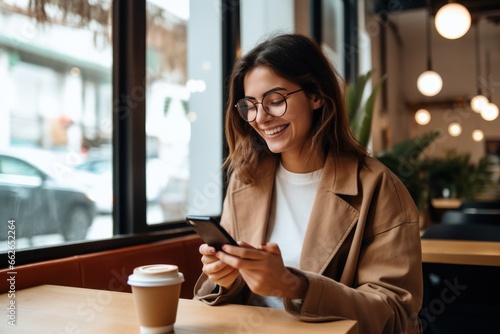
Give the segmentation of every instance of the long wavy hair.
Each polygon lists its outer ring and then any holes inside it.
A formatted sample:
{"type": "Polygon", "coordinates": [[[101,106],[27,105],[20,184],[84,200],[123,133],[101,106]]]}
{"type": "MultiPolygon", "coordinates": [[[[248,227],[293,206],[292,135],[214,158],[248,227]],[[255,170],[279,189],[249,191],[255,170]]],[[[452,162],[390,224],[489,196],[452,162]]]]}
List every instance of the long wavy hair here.
{"type": "Polygon", "coordinates": [[[365,148],[360,145],[351,132],[348,121],[344,98],[344,82],[340,77],[317,43],[309,37],[297,34],[285,34],[272,37],[261,43],[247,53],[235,64],[230,79],[229,95],[225,123],[225,133],[230,153],[224,162],[223,168],[227,168],[228,176],[236,172],[236,177],[246,183],[257,183],[256,173],[262,160],[270,156],[280,157],[269,150],[265,141],[250,125],[240,117],[234,105],[245,96],[244,89],[244,78],[249,71],[258,66],[266,66],[270,68],[278,75],[291,82],[298,84],[305,92],[307,96],[323,99],[323,105],[313,113],[313,121],[310,133],[310,147],[306,147],[308,156],[316,161],[323,161],[328,154],[337,155],[341,154],[350,156],[362,162],[367,153],[365,148]]]}

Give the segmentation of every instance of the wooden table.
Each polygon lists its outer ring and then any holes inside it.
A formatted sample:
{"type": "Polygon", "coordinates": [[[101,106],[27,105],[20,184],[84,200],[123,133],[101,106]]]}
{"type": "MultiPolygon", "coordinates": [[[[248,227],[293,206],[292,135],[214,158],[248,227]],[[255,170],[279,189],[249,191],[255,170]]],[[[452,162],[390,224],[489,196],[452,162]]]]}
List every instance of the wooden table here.
{"type": "Polygon", "coordinates": [[[422,261],[429,263],[461,264],[472,265],[495,266],[500,266],[500,242],[468,241],[449,240],[429,239],[421,239],[422,251],[422,261]]]}
{"type": "MultiPolygon", "coordinates": [[[[9,326],[7,317],[3,316],[0,322],[0,333],[44,333],[59,334],[66,333],[77,334],[92,333],[123,334],[140,332],[134,306],[132,294],[126,293],[49,285],[44,285],[15,292],[16,317],[16,327],[9,326]]],[[[181,299],[174,328],[175,334],[192,333],[212,333],[216,334],[249,333],[261,334],[270,333],[316,333],[358,333],[357,322],[352,320],[341,320],[332,322],[314,323],[301,322],[283,310],[259,307],[236,305],[209,306],[197,300],[181,299]]],[[[5,311],[10,301],[8,294],[1,294],[0,299],[0,307],[5,311]]]]}
{"type": "Polygon", "coordinates": [[[432,206],[437,209],[444,209],[448,210],[453,209],[458,209],[462,203],[463,202],[459,199],[447,198],[435,198],[431,200],[431,202],[432,206]]]}

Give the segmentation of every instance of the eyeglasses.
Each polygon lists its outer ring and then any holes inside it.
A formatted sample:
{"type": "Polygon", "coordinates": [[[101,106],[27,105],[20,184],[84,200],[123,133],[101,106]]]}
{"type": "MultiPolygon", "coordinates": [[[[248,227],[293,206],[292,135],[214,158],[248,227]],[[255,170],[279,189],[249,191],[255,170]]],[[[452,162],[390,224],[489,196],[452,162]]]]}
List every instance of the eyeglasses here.
{"type": "Polygon", "coordinates": [[[263,98],[261,102],[255,102],[249,99],[245,98],[239,100],[235,106],[238,111],[240,115],[244,120],[248,122],[252,122],[256,119],[257,115],[257,104],[261,104],[265,112],[269,115],[275,117],[282,117],[286,113],[287,107],[287,98],[292,95],[303,90],[304,89],[300,89],[284,95],[278,92],[270,92],[266,94],[263,98]]]}

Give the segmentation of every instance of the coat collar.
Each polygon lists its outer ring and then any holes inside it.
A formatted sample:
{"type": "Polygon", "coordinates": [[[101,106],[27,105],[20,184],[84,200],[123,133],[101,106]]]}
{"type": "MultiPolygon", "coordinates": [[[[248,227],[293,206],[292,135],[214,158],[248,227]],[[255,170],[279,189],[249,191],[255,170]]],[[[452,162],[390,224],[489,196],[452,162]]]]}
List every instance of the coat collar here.
{"type": "MultiPolygon", "coordinates": [[[[326,160],[322,175],[306,231],[300,262],[301,269],[319,273],[323,272],[336,254],[358,220],[359,212],[338,195],[356,196],[358,192],[358,162],[348,157],[334,157],[330,154],[326,160]]],[[[236,190],[231,194],[234,206],[232,207],[237,239],[245,241],[255,246],[264,242],[267,231],[269,214],[274,184],[274,177],[278,160],[274,158],[270,158],[263,161],[258,176],[258,182],[253,185],[246,185],[236,190]]]]}

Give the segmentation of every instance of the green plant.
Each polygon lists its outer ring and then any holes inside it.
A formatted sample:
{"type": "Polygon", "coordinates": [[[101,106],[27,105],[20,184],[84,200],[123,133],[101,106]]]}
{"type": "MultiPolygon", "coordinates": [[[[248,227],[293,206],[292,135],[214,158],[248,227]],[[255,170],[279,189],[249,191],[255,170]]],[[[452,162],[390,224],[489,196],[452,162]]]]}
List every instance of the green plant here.
{"type": "Polygon", "coordinates": [[[471,162],[471,157],[469,153],[459,153],[454,150],[450,150],[442,157],[425,159],[424,169],[427,175],[427,180],[430,187],[432,197],[448,197],[464,199],[472,199],[486,189],[487,186],[491,184],[491,174],[490,163],[485,155],[477,164],[471,162]]]}
{"type": "Polygon", "coordinates": [[[423,151],[440,135],[439,131],[435,130],[424,134],[414,139],[410,139],[394,145],[389,152],[384,152],[377,155],[376,158],[387,166],[393,173],[397,175],[406,186],[416,204],[419,208],[423,208],[429,198],[430,194],[428,183],[428,176],[426,170],[427,166],[426,159],[422,158],[423,151]]]}
{"type": "Polygon", "coordinates": [[[385,78],[383,78],[375,84],[365,103],[363,103],[363,98],[367,82],[373,76],[373,69],[365,74],[359,76],[353,84],[347,86],[345,92],[346,104],[351,130],[362,146],[366,147],[368,144],[371,132],[371,127],[373,115],[373,110],[375,103],[376,97],[385,78]]]}

